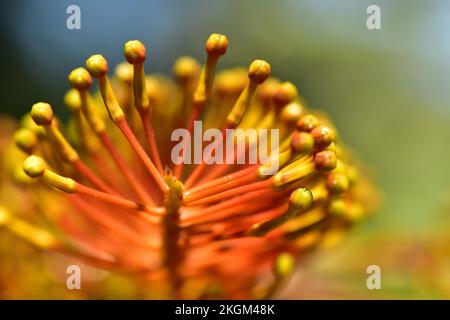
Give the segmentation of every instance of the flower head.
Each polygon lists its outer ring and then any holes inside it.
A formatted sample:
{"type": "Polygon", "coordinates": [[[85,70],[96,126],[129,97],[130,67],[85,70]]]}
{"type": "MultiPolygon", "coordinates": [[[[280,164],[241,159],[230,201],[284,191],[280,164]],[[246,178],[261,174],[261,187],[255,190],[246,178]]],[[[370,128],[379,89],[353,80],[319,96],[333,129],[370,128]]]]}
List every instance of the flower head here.
{"type": "MultiPolygon", "coordinates": [[[[161,297],[202,298],[258,298],[270,296],[306,252],[329,242],[365,215],[369,208],[366,195],[370,190],[362,177],[357,177],[356,165],[340,142],[336,130],[326,117],[307,108],[294,85],[271,77],[271,65],[263,60],[254,60],[247,69],[238,68],[216,72],[216,67],[228,48],[228,38],[214,33],[205,41],[206,59],[202,67],[194,58],[182,57],[174,65],[174,82],[163,77],[145,74],[146,47],[137,40],[128,41],[123,48],[127,63],[119,64],[110,80],[107,60],[99,53],[87,59],[86,66],[73,70],[68,77],[71,88],[63,100],[72,114],[67,127],[58,120],[51,105],[43,102],[35,103],[15,137],[16,144],[27,156],[22,166],[29,179],[23,178],[24,186],[33,197],[33,204],[46,218],[47,226],[21,220],[21,228],[12,227],[19,219],[10,210],[1,209],[0,224],[42,249],[60,252],[102,268],[133,274],[144,280],[146,285],[160,288],[161,297]],[[225,146],[225,142],[185,141],[204,156],[201,163],[188,164],[173,159],[172,131],[181,127],[194,136],[197,121],[202,121],[203,129],[216,128],[215,135],[233,141],[244,140],[244,148],[231,147],[224,156],[236,161],[221,163],[211,162],[225,146]],[[279,147],[274,149],[275,133],[271,133],[262,140],[258,137],[242,134],[248,129],[275,129],[280,140],[279,147]],[[264,148],[270,149],[270,158],[250,163],[238,161],[256,150],[260,156],[264,148]],[[92,96],[90,91],[95,78],[99,92],[92,96]],[[270,171],[275,162],[278,170],[270,171]]],[[[190,148],[179,149],[178,156],[186,160],[190,148]]]]}

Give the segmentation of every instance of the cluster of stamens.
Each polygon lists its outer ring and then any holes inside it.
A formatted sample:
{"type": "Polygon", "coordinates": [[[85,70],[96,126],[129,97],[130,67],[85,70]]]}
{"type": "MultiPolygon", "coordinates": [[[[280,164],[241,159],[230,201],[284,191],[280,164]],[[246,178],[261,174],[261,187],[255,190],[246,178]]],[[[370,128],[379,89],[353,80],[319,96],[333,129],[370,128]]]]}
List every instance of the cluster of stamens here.
{"type": "MultiPolygon", "coordinates": [[[[338,141],[335,130],[324,116],[308,111],[293,84],[270,77],[270,65],[261,59],[253,61],[246,72],[242,69],[225,70],[216,75],[216,66],[228,48],[228,40],[224,35],[212,34],[206,42],[207,59],[202,67],[192,58],[182,57],[174,65],[175,83],[161,77],[145,74],[146,47],[138,41],[129,41],[123,46],[127,63],[120,64],[113,79],[109,80],[107,60],[101,55],[92,55],[86,62],[86,66],[73,70],[68,77],[71,88],[63,100],[71,113],[70,123],[65,127],[55,116],[51,105],[43,102],[35,103],[14,137],[16,144],[27,156],[22,165],[24,173],[35,181],[21,177],[22,181],[37,198],[43,208],[57,202],[57,213],[46,216],[56,228],[50,229],[20,221],[6,209],[0,209],[0,223],[42,249],[64,253],[105,269],[137,274],[172,297],[191,298],[267,298],[278,286],[283,277],[291,272],[294,264],[304,253],[334,238],[365,214],[364,204],[358,197],[358,181],[355,167],[338,141]],[[270,155],[269,162],[252,164],[174,164],[171,160],[171,150],[174,144],[170,139],[170,132],[181,127],[193,132],[194,122],[199,120],[225,134],[227,129],[274,128],[279,130],[281,141],[277,152],[270,155]],[[272,174],[265,174],[272,161],[277,161],[279,169],[272,174]],[[93,78],[98,82],[99,94],[90,95],[93,78]]],[[[258,147],[258,141],[247,138],[245,150],[232,155],[235,160],[242,153],[258,147]]]]}

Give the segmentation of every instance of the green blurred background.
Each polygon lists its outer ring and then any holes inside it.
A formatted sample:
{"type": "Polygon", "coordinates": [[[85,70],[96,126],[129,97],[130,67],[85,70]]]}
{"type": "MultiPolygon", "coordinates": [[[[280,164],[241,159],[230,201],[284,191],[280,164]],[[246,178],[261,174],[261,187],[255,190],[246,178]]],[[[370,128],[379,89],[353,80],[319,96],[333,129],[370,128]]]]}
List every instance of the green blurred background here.
{"type": "MultiPolygon", "coordinates": [[[[122,47],[126,40],[138,38],[146,45],[150,57],[146,68],[151,72],[170,73],[173,60],[182,55],[191,55],[202,61],[204,40],[214,31],[229,36],[230,48],[219,67],[246,65],[254,58],[261,58],[271,62],[273,76],[294,82],[310,106],[324,110],[331,115],[342,137],[372,169],[384,196],[383,206],[376,215],[339,248],[313,264],[311,276],[335,275],[346,289],[336,289],[338,295],[346,290],[351,297],[362,297],[358,291],[365,292],[366,265],[385,263],[384,248],[399,245],[395,239],[407,237],[409,243],[447,235],[450,187],[450,89],[450,1],[372,0],[247,1],[237,0],[215,1],[205,0],[183,1],[68,1],[34,0],[3,3],[1,13],[0,53],[1,79],[0,112],[20,117],[37,100],[49,101],[55,106],[59,115],[65,114],[61,99],[68,87],[66,78],[69,71],[82,64],[89,55],[102,52],[113,65],[123,60],[122,47]],[[368,30],[366,26],[367,8],[371,3],[381,6],[382,30],[368,30]],[[66,25],[66,7],[75,3],[81,7],[81,30],[67,30],[66,25]],[[342,275],[342,265],[352,265],[352,259],[359,262],[346,276],[342,275]],[[374,239],[381,239],[371,255],[365,256],[374,239]]],[[[398,297],[443,297],[432,288],[416,288],[411,281],[417,275],[391,268],[385,288],[398,297]]],[[[306,297],[296,293],[309,290],[294,281],[285,293],[287,297],[306,297]]],[[[322,283],[316,292],[327,292],[322,283]]]]}

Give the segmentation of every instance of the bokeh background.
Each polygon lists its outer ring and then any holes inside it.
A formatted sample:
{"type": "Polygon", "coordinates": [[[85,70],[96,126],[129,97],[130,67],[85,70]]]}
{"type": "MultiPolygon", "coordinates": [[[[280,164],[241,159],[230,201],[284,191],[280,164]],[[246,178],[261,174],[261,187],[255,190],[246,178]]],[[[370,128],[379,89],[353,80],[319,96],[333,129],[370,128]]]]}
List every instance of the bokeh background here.
{"type": "Polygon", "coordinates": [[[21,0],[2,4],[0,12],[0,71],[0,113],[19,118],[37,100],[49,101],[63,117],[66,111],[62,104],[63,93],[68,89],[67,74],[93,53],[103,53],[113,65],[122,61],[122,45],[128,39],[139,39],[146,45],[149,56],[147,71],[170,74],[173,61],[181,55],[190,55],[202,60],[204,55],[203,42],[213,32],[227,34],[231,46],[220,63],[221,68],[238,65],[246,65],[256,57],[271,62],[273,75],[294,82],[309,105],[324,110],[331,115],[343,138],[371,168],[383,193],[383,206],[375,216],[357,230],[339,247],[315,256],[299,270],[279,297],[286,298],[450,298],[450,199],[450,2],[443,0],[426,1],[400,0],[318,0],[249,1],[233,0],[219,1],[201,0],[143,1],[139,0],[121,1],[104,0],[86,1],[21,0]],[[366,287],[366,266],[378,264],[382,271],[382,290],[369,291],[366,287]],[[381,6],[382,29],[370,31],[366,28],[367,8],[371,3],[381,6]],[[81,7],[81,30],[67,30],[66,25],[66,9],[71,3],[81,7]]]}

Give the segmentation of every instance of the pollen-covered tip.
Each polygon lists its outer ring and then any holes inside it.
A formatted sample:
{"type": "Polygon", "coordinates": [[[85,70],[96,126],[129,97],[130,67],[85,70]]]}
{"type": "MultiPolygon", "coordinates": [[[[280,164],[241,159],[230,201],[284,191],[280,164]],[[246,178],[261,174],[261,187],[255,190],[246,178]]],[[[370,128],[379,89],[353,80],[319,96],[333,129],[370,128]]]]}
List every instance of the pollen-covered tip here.
{"type": "Polygon", "coordinates": [[[334,152],[330,150],[325,150],[320,152],[319,152],[315,155],[314,159],[314,163],[317,170],[322,171],[330,171],[334,169],[336,167],[337,163],[337,158],[335,152],[334,152]]]}
{"type": "Polygon", "coordinates": [[[86,67],[91,76],[98,78],[103,76],[107,74],[108,70],[108,65],[107,61],[102,55],[98,54],[94,55],[93,55],[87,59],[86,63],[86,67]]]}
{"type": "Polygon", "coordinates": [[[205,48],[208,54],[212,56],[219,57],[226,53],[228,46],[228,40],[226,36],[221,34],[211,34],[207,40],[205,46],[205,48]]]}
{"type": "Polygon", "coordinates": [[[314,140],[311,134],[304,132],[299,131],[295,131],[292,136],[290,146],[293,151],[300,154],[309,154],[312,150],[314,146],[314,140]]]}
{"type": "Polygon", "coordinates": [[[302,131],[309,132],[319,125],[319,121],[318,120],[314,115],[309,114],[300,118],[297,123],[296,126],[297,129],[302,131]]]}
{"type": "Polygon", "coordinates": [[[303,113],[304,109],[301,103],[295,101],[288,104],[282,108],[280,116],[280,120],[284,123],[285,123],[291,126],[295,126],[297,122],[303,113]]]}
{"type": "Polygon", "coordinates": [[[140,41],[136,40],[131,40],[127,42],[126,42],[124,46],[124,54],[127,61],[131,64],[137,64],[142,63],[145,61],[146,57],[146,49],[145,47],[140,41]]]}
{"type": "Polygon", "coordinates": [[[327,187],[330,192],[334,194],[341,194],[348,190],[349,186],[349,181],[348,177],[344,174],[343,173],[333,172],[328,175],[327,180],[327,187]]]}
{"type": "Polygon", "coordinates": [[[274,272],[277,277],[284,277],[292,273],[294,269],[295,265],[295,260],[292,254],[285,252],[280,254],[276,257],[276,259],[274,265],[274,272]]]}
{"type": "Polygon", "coordinates": [[[278,88],[275,93],[273,99],[274,104],[279,107],[282,107],[286,105],[291,102],[298,97],[298,92],[296,87],[290,82],[284,82],[279,85],[278,88]]]}
{"type": "Polygon", "coordinates": [[[14,136],[14,139],[16,146],[25,152],[30,153],[36,148],[38,141],[38,139],[35,133],[29,129],[23,128],[18,130],[17,130],[14,136]]]}
{"type": "Polygon", "coordinates": [[[173,74],[176,80],[180,82],[186,82],[195,79],[199,73],[200,69],[200,65],[199,64],[194,58],[185,56],[178,59],[177,60],[174,65],[173,70],[173,74]]]}
{"type": "Polygon", "coordinates": [[[297,213],[303,212],[307,210],[312,206],[313,200],[313,196],[311,192],[311,191],[306,188],[302,187],[304,188],[299,188],[295,190],[290,194],[289,201],[290,206],[292,206],[296,212],[297,213]]]}
{"type": "Polygon", "coordinates": [[[45,162],[41,157],[33,155],[31,155],[24,160],[23,165],[23,169],[26,174],[31,177],[34,178],[41,176],[45,171],[46,170],[46,166],[45,162]]]}
{"type": "Polygon", "coordinates": [[[348,207],[344,199],[338,198],[336,198],[331,200],[328,206],[328,210],[329,214],[334,216],[341,217],[346,216],[348,211],[348,207]]]}
{"type": "Polygon", "coordinates": [[[75,69],[70,73],[68,77],[69,83],[71,87],[80,90],[88,90],[91,86],[93,81],[91,76],[87,70],[84,68],[80,67],[75,69]]]}
{"type": "Polygon", "coordinates": [[[270,75],[271,71],[270,64],[263,60],[255,60],[249,65],[248,75],[251,80],[259,84],[262,84],[270,75]]]}
{"type": "Polygon", "coordinates": [[[74,113],[79,112],[77,111],[81,110],[82,105],[81,98],[79,92],[75,89],[71,89],[65,94],[64,99],[64,103],[69,110],[74,113]]]}
{"type": "Polygon", "coordinates": [[[53,111],[51,105],[47,103],[42,102],[38,102],[32,106],[31,112],[31,116],[34,122],[38,125],[46,126],[51,124],[53,120],[53,111]]]}
{"type": "Polygon", "coordinates": [[[131,84],[133,81],[134,72],[133,70],[133,66],[126,62],[122,62],[115,67],[115,76],[120,80],[126,83],[131,84]]]}
{"type": "Polygon", "coordinates": [[[334,140],[335,139],[335,135],[333,130],[327,126],[323,125],[321,125],[311,130],[311,134],[313,137],[315,142],[315,146],[321,149],[328,147],[334,140]]]}
{"type": "Polygon", "coordinates": [[[279,85],[279,81],[277,79],[271,78],[264,82],[264,83],[259,89],[257,94],[262,103],[266,105],[270,105],[273,99],[273,97],[279,85]]]}

